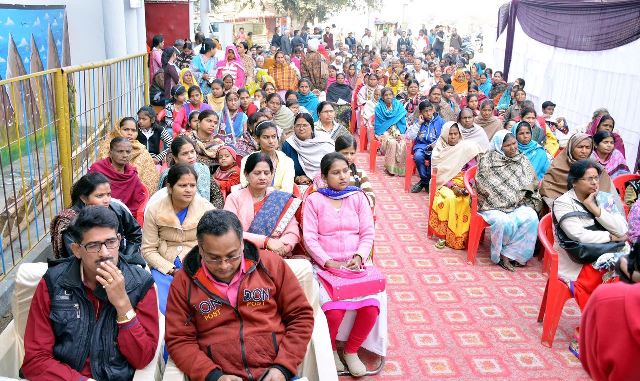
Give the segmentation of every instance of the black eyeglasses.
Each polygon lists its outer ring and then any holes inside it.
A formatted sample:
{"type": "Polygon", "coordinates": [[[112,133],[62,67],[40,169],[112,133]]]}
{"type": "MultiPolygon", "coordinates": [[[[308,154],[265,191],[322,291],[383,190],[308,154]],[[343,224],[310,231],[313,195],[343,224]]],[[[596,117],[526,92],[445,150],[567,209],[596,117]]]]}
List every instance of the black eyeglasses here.
{"type": "Polygon", "coordinates": [[[90,242],[86,244],[79,244],[79,246],[85,249],[89,253],[93,254],[97,253],[101,251],[103,244],[109,250],[117,249],[119,246],[121,238],[119,233],[117,237],[108,239],[104,241],[100,241],[90,242]]]}

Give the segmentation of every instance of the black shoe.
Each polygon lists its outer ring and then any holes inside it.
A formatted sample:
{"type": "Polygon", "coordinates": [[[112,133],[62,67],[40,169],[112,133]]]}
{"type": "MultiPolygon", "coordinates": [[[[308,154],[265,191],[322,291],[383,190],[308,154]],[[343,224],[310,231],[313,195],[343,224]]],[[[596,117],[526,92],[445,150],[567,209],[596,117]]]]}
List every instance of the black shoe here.
{"type": "Polygon", "coordinates": [[[417,183],[418,184],[413,185],[411,189],[411,193],[418,193],[420,192],[425,188],[421,181],[417,183]]]}

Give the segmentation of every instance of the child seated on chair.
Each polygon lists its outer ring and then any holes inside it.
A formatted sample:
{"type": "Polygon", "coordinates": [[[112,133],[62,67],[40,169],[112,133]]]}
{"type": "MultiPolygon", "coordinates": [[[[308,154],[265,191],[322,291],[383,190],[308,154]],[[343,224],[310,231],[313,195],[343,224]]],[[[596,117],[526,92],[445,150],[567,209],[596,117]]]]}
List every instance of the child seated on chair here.
{"type": "Polygon", "coordinates": [[[419,115],[418,119],[407,131],[406,138],[410,140],[414,140],[413,147],[413,157],[420,179],[411,189],[411,193],[418,193],[424,188],[428,193],[431,174],[431,167],[430,163],[433,146],[440,135],[441,129],[445,122],[440,116],[437,111],[437,107],[428,101],[422,101],[419,105],[419,115]]]}
{"type": "Polygon", "coordinates": [[[216,170],[214,174],[214,178],[223,193],[228,195],[231,191],[231,187],[240,183],[240,168],[237,164],[237,154],[233,147],[226,145],[218,148],[217,158],[220,165],[216,170]]]}

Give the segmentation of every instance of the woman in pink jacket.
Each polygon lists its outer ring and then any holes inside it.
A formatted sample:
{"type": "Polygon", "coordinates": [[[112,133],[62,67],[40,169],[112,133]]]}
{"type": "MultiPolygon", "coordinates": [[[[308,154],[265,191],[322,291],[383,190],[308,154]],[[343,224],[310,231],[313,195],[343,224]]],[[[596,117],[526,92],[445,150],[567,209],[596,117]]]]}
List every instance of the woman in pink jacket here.
{"type": "Polygon", "coordinates": [[[243,63],[235,45],[230,45],[226,47],[225,60],[218,61],[217,68],[216,78],[222,79],[227,75],[231,75],[234,80],[234,85],[236,88],[234,91],[245,86],[247,74],[243,63]]]}
{"type": "Polygon", "coordinates": [[[243,238],[253,243],[258,249],[270,250],[284,257],[290,257],[294,248],[300,239],[299,225],[294,215],[301,204],[301,200],[286,192],[276,190],[271,187],[274,171],[274,167],[269,155],[261,152],[255,152],[247,157],[244,167],[244,174],[248,182],[248,186],[232,193],[226,198],[224,209],[232,212],[237,215],[242,224],[244,232],[243,238]]]}
{"type": "MultiPolygon", "coordinates": [[[[314,263],[314,270],[349,268],[354,270],[360,268],[369,257],[373,246],[375,230],[372,212],[367,196],[359,187],[349,186],[351,171],[347,160],[341,153],[333,152],[323,156],[320,164],[322,180],[316,183],[318,191],[308,196],[305,201],[303,217],[303,237],[305,246],[314,263]]],[[[327,318],[337,370],[344,371],[345,367],[336,350],[336,340],[346,340],[344,351],[344,358],[349,372],[354,376],[361,376],[367,373],[367,369],[357,355],[358,349],[362,347],[381,356],[385,356],[387,344],[386,315],[386,295],[384,291],[376,294],[345,300],[333,301],[320,282],[320,303],[327,318]]]]}

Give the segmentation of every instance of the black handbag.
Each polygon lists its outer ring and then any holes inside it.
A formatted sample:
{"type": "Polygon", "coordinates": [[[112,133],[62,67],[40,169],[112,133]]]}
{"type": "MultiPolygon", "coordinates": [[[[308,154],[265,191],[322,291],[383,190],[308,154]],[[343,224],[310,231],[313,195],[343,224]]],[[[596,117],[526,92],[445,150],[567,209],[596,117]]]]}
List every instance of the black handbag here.
{"type": "MultiPolygon", "coordinates": [[[[560,225],[566,218],[575,217],[588,217],[595,218],[591,213],[575,211],[567,213],[561,217],[559,221],[557,221],[554,214],[552,214],[557,239],[560,247],[565,250],[569,257],[572,261],[581,264],[589,264],[595,262],[602,254],[620,251],[625,245],[625,242],[589,243],[583,243],[570,239],[562,229],[560,225]]],[[[598,231],[607,231],[596,220],[596,224],[586,228],[587,230],[598,231]]]]}

